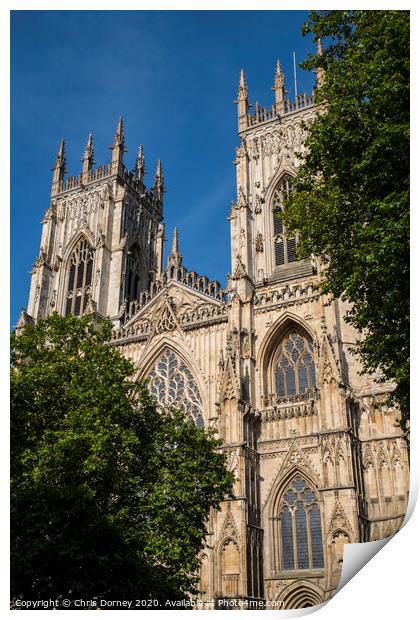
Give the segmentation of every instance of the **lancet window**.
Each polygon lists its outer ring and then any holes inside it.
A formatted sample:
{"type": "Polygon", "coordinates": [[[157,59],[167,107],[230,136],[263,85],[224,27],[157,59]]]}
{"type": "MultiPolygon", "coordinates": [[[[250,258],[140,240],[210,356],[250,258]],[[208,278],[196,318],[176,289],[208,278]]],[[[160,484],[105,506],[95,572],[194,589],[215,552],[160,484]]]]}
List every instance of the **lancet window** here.
{"type": "Polygon", "coordinates": [[[296,475],[282,495],[280,506],[280,520],[281,562],[282,570],[320,569],[324,567],[324,560],[322,536],[321,515],[316,493],[310,484],[301,475],[296,475]]]}
{"type": "Polygon", "coordinates": [[[274,191],[272,203],[273,222],[274,244],[275,266],[281,266],[296,261],[296,246],[297,240],[296,236],[288,234],[286,229],[279,216],[280,213],[285,211],[284,202],[290,196],[292,189],[291,180],[292,182],[292,176],[285,174],[279,181],[274,191]]]}
{"type": "Polygon", "coordinates": [[[93,270],[94,250],[87,240],[82,238],[75,247],[70,257],[69,262],[68,279],[66,297],[66,306],[65,311],[66,315],[73,314],[80,316],[85,310],[92,292],[92,280],[93,270]]]}
{"type": "Polygon", "coordinates": [[[126,264],[126,279],[125,296],[128,301],[139,299],[140,287],[141,281],[140,283],[141,264],[139,252],[136,246],[133,246],[128,252],[126,264]]]}

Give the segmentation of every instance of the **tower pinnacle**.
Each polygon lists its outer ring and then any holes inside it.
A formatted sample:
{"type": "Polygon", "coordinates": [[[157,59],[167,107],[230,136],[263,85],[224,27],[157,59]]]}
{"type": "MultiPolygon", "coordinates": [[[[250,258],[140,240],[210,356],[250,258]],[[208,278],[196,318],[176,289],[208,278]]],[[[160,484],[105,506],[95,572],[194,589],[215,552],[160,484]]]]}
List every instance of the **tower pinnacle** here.
{"type": "Polygon", "coordinates": [[[284,74],[282,70],[281,65],[279,60],[277,60],[274,78],[274,84],[273,88],[275,95],[275,101],[276,111],[280,116],[284,111],[284,104],[286,91],[285,88],[285,81],[284,74]]]}
{"type": "Polygon", "coordinates": [[[246,127],[246,121],[249,104],[248,103],[248,90],[246,82],[244,70],[240,69],[240,74],[237,98],[236,102],[238,107],[238,127],[239,131],[246,127]]]}
{"type": "Polygon", "coordinates": [[[161,160],[159,159],[157,164],[157,168],[155,178],[154,186],[153,190],[156,197],[158,201],[163,202],[163,194],[165,189],[164,186],[164,180],[161,160]]]}
{"type": "Polygon", "coordinates": [[[175,226],[173,233],[171,253],[168,257],[167,265],[167,269],[170,274],[172,274],[171,277],[173,277],[177,269],[182,266],[182,256],[179,250],[179,239],[178,230],[175,226]]]}
{"type": "Polygon", "coordinates": [[[84,174],[91,170],[94,163],[94,159],[93,138],[90,132],[87,142],[83,156],[82,163],[82,174],[84,174]]]}
{"type": "Polygon", "coordinates": [[[237,99],[238,97],[238,103],[241,101],[247,101],[248,99],[248,89],[246,83],[245,74],[243,69],[240,69],[240,74],[238,90],[237,99]]]}
{"type": "Polygon", "coordinates": [[[135,168],[135,178],[138,180],[142,183],[144,182],[144,177],[146,172],[145,169],[145,161],[144,154],[143,145],[139,145],[135,168]]]}
{"type": "Polygon", "coordinates": [[[125,141],[123,121],[120,115],[117,125],[114,137],[113,145],[110,147],[112,151],[112,172],[117,173],[121,172],[120,168],[121,169],[123,165],[123,160],[125,141]]]}
{"type": "Polygon", "coordinates": [[[114,141],[113,146],[124,146],[125,139],[124,134],[123,120],[121,116],[120,116],[118,120],[116,131],[114,137],[114,141]]]}
{"type": "Polygon", "coordinates": [[[66,161],[65,160],[65,142],[63,138],[60,143],[52,171],[53,171],[52,185],[51,192],[51,196],[59,192],[64,178],[66,161]]]}
{"type": "Polygon", "coordinates": [[[179,246],[178,231],[177,227],[175,227],[173,232],[172,247],[172,252],[171,250],[172,255],[178,255],[179,253],[179,246]]]}

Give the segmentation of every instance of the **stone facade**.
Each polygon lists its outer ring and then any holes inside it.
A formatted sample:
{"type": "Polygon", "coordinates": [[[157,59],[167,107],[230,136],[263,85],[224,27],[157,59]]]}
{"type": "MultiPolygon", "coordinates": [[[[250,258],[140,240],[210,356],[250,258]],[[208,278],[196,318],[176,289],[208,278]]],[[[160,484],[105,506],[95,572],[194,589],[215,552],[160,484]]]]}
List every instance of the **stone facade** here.
{"type": "Polygon", "coordinates": [[[380,539],[398,530],[404,517],[408,496],[408,458],[406,442],[395,425],[398,413],[385,402],[390,386],[374,382],[374,378],[359,374],[360,365],[350,351],[359,336],[344,320],[346,305],[340,300],[325,299],[316,288],[320,271],[319,260],[296,261],[295,242],[276,217],[304,152],[305,131],[301,121],[309,123],[320,110],[311,96],[299,95],[294,103],[286,99],[280,63],[275,70],[275,102],[270,111],[255,105],[255,113],[250,115],[245,75],[241,72],[237,101],[240,144],[236,150],[237,199],[230,208],[232,266],[225,291],[219,284],[184,267],[176,229],[165,269],[163,259],[164,228],[163,215],[164,178],[159,161],[153,188],[144,187],[144,151],[140,148],[133,173],[124,168],[124,132],[121,118],[114,136],[111,163],[93,170],[93,140],[89,136],[79,176],[66,178],[64,141],[55,160],[50,205],[43,218],[40,254],[33,265],[28,311],[22,314],[19,326],[56,312],[95,312],[114,321],[113,343],[136,364],[138,377],[149,377],[151,391],[159,403],[180,405],[197,424],[216,428],[236,479],[233,497],[209,515],[206,545],[201,554],[201,600],[204,607],[223,607],[225,600],[283,608],[307,607],[331,598],[340,578],[344,544],[380,539]]]}

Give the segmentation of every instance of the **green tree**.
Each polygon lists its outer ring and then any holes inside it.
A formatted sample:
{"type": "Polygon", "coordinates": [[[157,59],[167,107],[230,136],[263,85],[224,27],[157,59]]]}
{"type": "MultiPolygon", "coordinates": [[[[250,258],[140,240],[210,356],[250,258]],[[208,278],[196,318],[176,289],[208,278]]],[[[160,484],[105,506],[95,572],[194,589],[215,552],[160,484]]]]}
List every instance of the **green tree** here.
{"type": "Polygon", "coordinates": [[[316,95],[323,111],[310,126],[306,145],[308,152],[299,171],[284,220],[288,228],[300,232],[299,257],[307,257],[312,253],[320,256],[323,275],[321,289],[325,293],[348,300],[353,305],[346,318],[364,335],[357,348],[366,372],[380,371],[384,381],[390,380],[396,383],[393,398],[399,403],[402,413],[401,426],[406,430],[409,413],[409,11],[313,11],[303,29],[303,34],[312,33],[314,41],[323,40],[325,48],[321,56],[310,55],[302,65],[306,69],[319,71],[325,75],[316,95]]]}
{"type": "Polygon", "coordinates": [[[90,316],[79,318],[54,315],[33,325],[27,325],[19,336],[12,335],[11,404],[11,590],[12,598],[41,599],[53,598],[114,599],[177,599],[195,591],[195,577],[198,567],[197,554],[203,543],[208,513],[231,491],[233,476],[225,467],[225,456],[216,450],[220,443],[210,433],[185,420],[184,412],[168,410],[159,412],[144,383],[132,381],[134,366],[109,344],[111,325],[107,322],[98,323],[90,316]]]}

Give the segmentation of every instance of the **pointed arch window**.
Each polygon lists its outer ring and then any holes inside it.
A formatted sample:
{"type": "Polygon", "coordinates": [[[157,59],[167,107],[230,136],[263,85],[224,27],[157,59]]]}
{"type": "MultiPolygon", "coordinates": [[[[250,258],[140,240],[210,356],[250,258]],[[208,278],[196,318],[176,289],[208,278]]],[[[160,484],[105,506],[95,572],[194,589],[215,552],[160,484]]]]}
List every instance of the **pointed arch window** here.
{"type": "Polygon", "coordinates": [[[274,377],[275,389],[277,396],[285,398],[299,396],[303,398],[308,397],[310,391],[315,385],[315,373],[314,352],[313,343],[305,336],[295,329],[291,329],[282,340],[274,356],[274,377]]]}
{"type": "Polygon", "coordinates": [[[173,350],[165,348],[163,352],[148,375],[149,381],[149,389],[152,395],[160,406],[165,407],[171,406],[182,409],[185,411],[190,421],[192,421],[200,428],[204,427],[203,405],[198,387],[190,370],[173,350]]]}
{"type": "Polygon", "coordinates": [[[292,189],[292,179],[291,175],[285,174],[280,179],[274,191],[272,203],[273,222],[274,244],[275,266],[281,266],[296,261],[296,251],[297,237],[288,233],[279,216],[280,213],[285,211],[284,202],[290,196],[292,189]]]}
{"type": "Polygon", "coordinates": [[[75,247],[70,257],[66,298],[66,307],[65,311],[66,315],[73,314],[79,316],[83,314],[86,308],[92,293],[92,280],[93,270],[94,250],[86,239],[82,238],[75,247]]]}
{"type": "Polygon", "coordinates": [[[139,249],[138,249],[136,244],[130,248],[127,254],[126,266],[125,295],[128,302],[133,300],[138,301],[141,287],[141,279],[142,267],[139,249]]]}
{"type": "Polygon", "coordinates": [[[280,519],[281,565],[283,571],[292,570],[319,569],[324,567],[324,561],[321,516],[316,492],[309,483],[301,475],[296,475],[283,493],[280,505],[280,519]]]}

